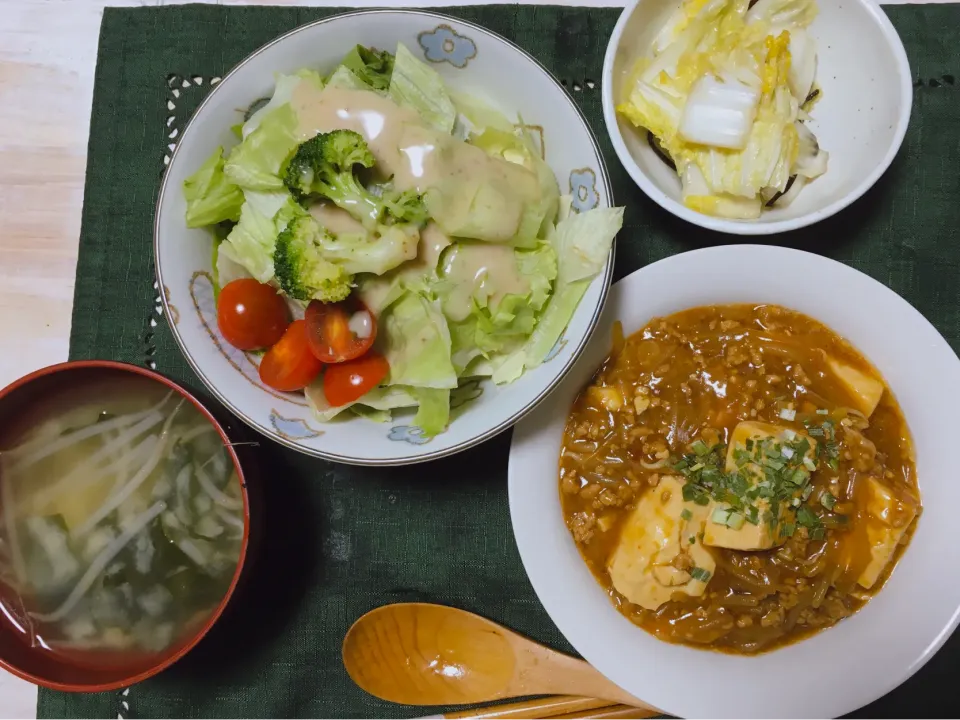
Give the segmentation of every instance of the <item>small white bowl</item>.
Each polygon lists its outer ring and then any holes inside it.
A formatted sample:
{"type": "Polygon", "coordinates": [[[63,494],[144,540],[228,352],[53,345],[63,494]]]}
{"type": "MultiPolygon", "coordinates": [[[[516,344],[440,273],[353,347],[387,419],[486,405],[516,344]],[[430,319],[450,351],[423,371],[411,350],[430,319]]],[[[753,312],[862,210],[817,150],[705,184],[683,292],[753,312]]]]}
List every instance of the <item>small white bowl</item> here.
{"type": "Polygon", "coordinates": [[[829,170],[806,186],[788,207],[765,210],[758,220],[740,221],[708,216],[687,208],[682,201],[679,177],[650,149],[645,132],[617,113],[615,108],[623,99],[626,77],[637,59],[646,55],[654,37],[680,0],[633,0],[622,13],[607,47],[602,76],[602,102],[606,126],[618,156],[635,183],[659,205],[680,218],[709,229],[740,235],[766,235],[798,229],[832,216],[861,197],[889,167],[901,145],[910,119],[913,91],[911,73],[904,47],[892,23],[874,0],[819,0],[819,13],[810,30],[818,49],[817,81],[824,94],[813,110],[810,127],[829,156],[829,170]]]}
{"type": "Polygon", "coordinates": [[[443,434],[427,439],[411,423],[412,413],[386,425],[355,417],[324,424],[316,421],[302,394],[279,393],[264,386],[258,378],[258,356],[234,349],[219,335],[211,277],[211,237],[207,230],[186,228],[182,183],[221,145],[228,148],[237,142],[230,127],[242,120],[244,109],[274,91],[274,73],[289,73],[308,67],[328,72],[358,43],[392,51],[399,42],[432,65],[453,88],[486,99],[510,117],[520,117],[534,130],[563,192],[573,194],[575,211],[612,205],[611,187],[595,137],[579,110],[554,77],[532,57],[509,41],[477,25],[430,12],[403,10],[370,10],[344,14],[302,26],[260,48],[225,76],[199,107],[182,136],[166,172],[158,202],[154,232],[156,266],[164,306],[175,338],[189,363],[213,394],[245,422],[278,442],[307,454],[347,463],[370,465],[400,465],[442,457],[471,447],[511,426],[550,392],[571,367],[597,324],[612,276],[613,253],[604,271],[593,281],[549,360],[506,387],[472,381],[456,391],[451,424],[443,434]]]}
{"type": "Polygon", "coordinates": [[[956,478],[956,418],[960,400],[960,361],[937,330],[905,300],[863,273],[821,256],[775,247],[745,245],[710,248],[678,255],[646,267],[619,281],[613,288],[593,342],[558,389],[514,430],[509,469],[509,495],[512,523],[522,560],[536,593],[558,628],[588,662],[635,697],[678,717],[786,718],[838,717],[872,702],[905,681],[926,663],[957,627],[960,611],[960,545],[955,541],[960,488],[956,478]],[[876,366],[899,401],[914,440],[923,511],[913,538],[885,586],[859,613],[801,642],[754,657],[731,655],[662,642],[621,615],[586,566],[564,522],[559,501],[558,461],[565,422],[575,397],[609,352],[612,323],[619,318],[626,334],[635,333],[653,318],[697,306],[740,302],[780,304],[817,318],[853,343],[876,366]]]}

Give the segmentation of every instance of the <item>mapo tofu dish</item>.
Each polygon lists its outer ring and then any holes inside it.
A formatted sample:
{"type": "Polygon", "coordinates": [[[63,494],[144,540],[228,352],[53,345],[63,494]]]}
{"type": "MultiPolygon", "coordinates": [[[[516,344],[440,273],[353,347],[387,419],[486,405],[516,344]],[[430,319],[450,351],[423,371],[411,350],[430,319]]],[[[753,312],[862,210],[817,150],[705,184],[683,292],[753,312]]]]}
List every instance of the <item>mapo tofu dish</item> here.
{"type": "Polygon", "coordinates": [[[566,426],[560,461],[560,492],[565,520],[586,562],[618,608],[629,620],[664,640],[742,654],[765,651],[795,641],[852,615],[881,588],[910,537],[921,510],[911,437],[896,400],[872,365],[837,334],[806,315],[775,306],[728,305],[695,308],[656,320],[627,339],[618,331],[611,355],[577,399],[566,426]]]}

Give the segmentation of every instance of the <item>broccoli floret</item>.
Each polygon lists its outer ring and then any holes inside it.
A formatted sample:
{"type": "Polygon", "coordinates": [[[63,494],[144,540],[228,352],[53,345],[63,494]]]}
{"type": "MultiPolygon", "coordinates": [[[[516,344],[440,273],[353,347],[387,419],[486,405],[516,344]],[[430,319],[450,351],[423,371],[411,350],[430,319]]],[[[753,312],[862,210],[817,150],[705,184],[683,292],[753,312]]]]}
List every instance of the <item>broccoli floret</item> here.
{"type": "Polygon", "coordinates": [[[310,215],[302,215],[292,219],[285,229],[278,235],[273,255],[275,275],[283,292],[290,297],[305,302],[315,298],[324,302],[338,302],[346,298],[352,290],[352,276],[341,267],[324,259],[322,255],[322,243],[330,238],[326,232],[310,215]]]}
{"type": "Polygon", "coordinates": [[[388,90],[394,66],[394,56],[387,51],[379,51],[358,45],[343,59],[342,64],[352,71],[355,75],[372,88],[376,90],[388,90]]]}
{"type": "Polygon", "coordinates": [[[352,215],[371,230],[379,221],[383,211],[382,201],[363,186],[355,172],[355,167],[369,168],[374,165],[374,158],[362,136],[358,133],[348,130],[337,130],[327,133],[321,133],[300,144],[284,171],[284,183],[298,199],[310,195],[320,195],[329,199],[352,215]]]}
{"type": "Polygon", "coordinates": [[[397,222],[408,223],[418,226],[423,226],[430,218],[422,196],[414,190],[408,190],[401,192],[394,189],[388,189],[383,192],[382,200],[389,216],[397,222]]]}
{"type": "Polygon", "coordinates": [[[417,258],[419,239],[419,232],[415,226],[407,224],[380,225],[376,232],[371,234],[342,234],[334,238],[327,236],[322,240],[323,254],[325,258],[336,263],[349,273],[369,273],[381,275],[405,262],[417,258]]]}

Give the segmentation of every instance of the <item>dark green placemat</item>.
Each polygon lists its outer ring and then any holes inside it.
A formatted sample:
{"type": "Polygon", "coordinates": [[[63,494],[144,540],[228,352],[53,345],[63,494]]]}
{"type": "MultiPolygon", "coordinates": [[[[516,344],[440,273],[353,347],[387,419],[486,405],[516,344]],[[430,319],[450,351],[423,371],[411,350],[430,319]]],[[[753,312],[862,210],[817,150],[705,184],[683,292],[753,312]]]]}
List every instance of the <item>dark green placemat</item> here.
{"type": "MultiPolygon", "coordinates": [[[[506,480],[509,433],[456,457],[413,468],[359,469],[305,458],[265,441],[261,453],[269,471],[265,489],[266,537],[252,580],[211,634],[188,657],[158,677],[122,692],[80,696],[40,690],[39,717],[307,717],[413,716],[431,711],[378,702],[355,687],[342,668],[339,645],[348,626],[368,609],[395,601],[435,601],[476,611],[562,650],[570,650],[539,604],[523,572],[509,525],[506,480]]],[[[109,358],[150,365],[198,389],[202,386],[183,360],[156,305],[151,240],[153,209],[168,147],[213,82],[255,48],[295,26],[339,11],[335,9],[176,7],[106,10],[101,30],[70,351],[70,358],[109,358]]],[[[960,347],[960,84],[960,6],[912,6],[886,9],[904,40],[917,81],[912,124],[900,156],[881,182],[857,205],[812,229],[777,238],[777,242],[824,253],[865,271],[907,298],[936,325],[956,349],[960,347]]],[[[664,256],[708,244],[732,241],[673,219],[641,194],[621,168],[603,131],[599,87],[603,50],[620,11],[529,6],[455,7],[446,12],[484,25],[527,48],[564,81],[600,136],[619,203],[627,205],[626,226],[618,241],[617,278],[664,256]]],[[[960,659],[960,639],[954,638],[913,680],[860,713],[864,716],[957,716],[960,706],[952,693],[952,669],[960,659]]]]}

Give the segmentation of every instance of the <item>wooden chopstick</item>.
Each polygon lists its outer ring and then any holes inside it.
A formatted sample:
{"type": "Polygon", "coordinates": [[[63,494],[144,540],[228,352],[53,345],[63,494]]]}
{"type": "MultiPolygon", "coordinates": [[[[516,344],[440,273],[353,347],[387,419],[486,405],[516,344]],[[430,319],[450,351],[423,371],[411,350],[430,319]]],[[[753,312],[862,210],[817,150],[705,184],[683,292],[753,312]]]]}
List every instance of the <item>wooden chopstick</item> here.
{"type": "Polygon", "coordinates": [[[482,708],[446,713],[441,717],[448,718],[465,718],[497,720],[514,720],[527,719],[534,720],[559,717],[582,718],[603,717],[592,713],[605,709],[626,707],[604,700],[575,696],[550,696],[521,702],[489,706],[482,708]]]}
{"type": "Polygon", "coordinates": [[[637,719],[655,717],[661,714],[656,711],[619,704],[601,708],[592,711],[580,712],[570,712],[566,714],[551,716],[551,720],[564,720],[585,719],[610,720],[622,718],[629,719],[637,719]]]}

